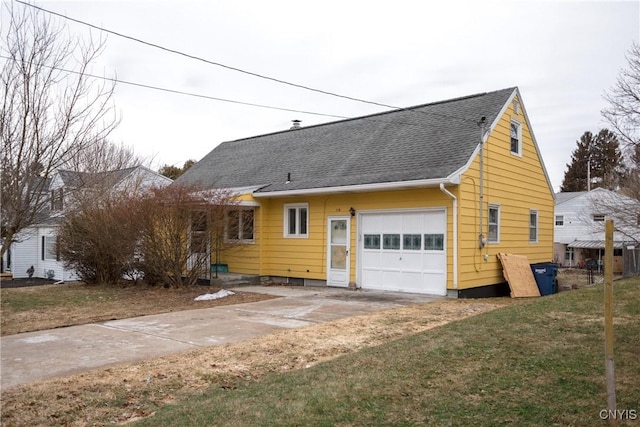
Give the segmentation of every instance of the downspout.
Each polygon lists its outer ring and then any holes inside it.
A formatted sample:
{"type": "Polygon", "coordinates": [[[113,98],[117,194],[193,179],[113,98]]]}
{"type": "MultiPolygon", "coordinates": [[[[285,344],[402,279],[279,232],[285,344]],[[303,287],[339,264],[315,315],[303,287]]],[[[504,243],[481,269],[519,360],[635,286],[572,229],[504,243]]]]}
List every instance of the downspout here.
{"type": "Polygon", "coordinates": [[[453,288],[458,290],[458,204],[457,197],[445,188],[444,183],[440,183],[440,190],[447,195],[452,199],[453,209],[453,288]]]}
{"type": "Polygon", "coordinates": [[[479,157],[479,226],[478,245],[479,249],[483,249],[486,241],[483,233],[484,221],[483,215],[484,209],[484,139],[485,133],[486,117],[483,115],[478,124],[481,129],[481,133],[479,157]]]}

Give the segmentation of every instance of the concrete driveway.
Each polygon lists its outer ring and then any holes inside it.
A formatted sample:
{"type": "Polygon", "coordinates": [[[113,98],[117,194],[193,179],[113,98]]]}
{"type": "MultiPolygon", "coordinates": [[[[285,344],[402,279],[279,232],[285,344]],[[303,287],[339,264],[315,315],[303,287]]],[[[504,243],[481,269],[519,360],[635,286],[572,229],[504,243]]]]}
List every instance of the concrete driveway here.
{"type": "Polygon", "coordinates": [[[1,364],[0,369],[0,384],[2,389],[49,378],[64,376],[109,365],[132,362],[189,350],[194,348],[235,342],[290,328],[297,328],[391,308],[428,302],[440,298],[434,296],[385,292],[308,287],[278,287],[244,286],[235,290],[241,291],[274,294],[282,297],[258,302],[153,315],[7,336],[0,339],[1,364]]]}

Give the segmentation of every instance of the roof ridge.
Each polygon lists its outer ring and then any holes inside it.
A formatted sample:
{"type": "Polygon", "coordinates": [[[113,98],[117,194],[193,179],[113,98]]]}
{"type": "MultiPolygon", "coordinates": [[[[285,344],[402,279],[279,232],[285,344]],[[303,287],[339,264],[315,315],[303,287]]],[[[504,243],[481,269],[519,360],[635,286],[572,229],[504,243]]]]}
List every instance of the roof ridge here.
{"type": "Polygon", "coordinates": [[[277,131],[226,141],[221,142],[219,145],[244,141],[262,137],[275,135],[289,132],[293,130],[298,131],[353,121],[357,120],[368,119],[374,117],[387,115],[403,111],[410,111],[415,109],[461,101],[506,91],[512,91],[517,89],[517,86],[486,92],[484,92],[463,96],[423,104],[419,104],[407,107],[402,107],[390,110],[354,117],[306,126],[294,129],[285,129],[277,131]]]}

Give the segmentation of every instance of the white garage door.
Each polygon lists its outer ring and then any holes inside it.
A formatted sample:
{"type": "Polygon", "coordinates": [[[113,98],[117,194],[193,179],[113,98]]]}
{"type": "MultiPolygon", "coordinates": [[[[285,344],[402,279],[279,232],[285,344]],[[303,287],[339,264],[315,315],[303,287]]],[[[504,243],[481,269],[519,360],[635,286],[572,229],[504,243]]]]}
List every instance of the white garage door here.
{"type": "Polygon", "coordinates": [[[361,286],[365,289],[389,290],[442,295],[446,295],[446,210],[436,210],[387,213],[363,213],[360,217],[361,224],[359,240],[359,267],[361,286]]]}

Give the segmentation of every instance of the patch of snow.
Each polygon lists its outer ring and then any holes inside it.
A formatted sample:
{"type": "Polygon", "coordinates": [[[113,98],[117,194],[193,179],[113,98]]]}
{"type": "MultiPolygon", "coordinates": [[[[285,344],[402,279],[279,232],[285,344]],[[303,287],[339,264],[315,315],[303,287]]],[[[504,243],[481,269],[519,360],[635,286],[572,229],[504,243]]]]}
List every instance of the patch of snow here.
{"type": "Polygon", "coordinates": [[[193,300],[198,301],[204,301],[220,299],[231,295],[234,295],[234,292],[223,289],[213,294],[208,294],[200,295],[193,300]]]}
{"type": "Polygon", "coordinates": [[[58,341],[59,337],[54,335],[48,334],[42,334],[44,335],[39,335],[31,337],[29,337],[21,339],[21,341],[30,344],[34,344],[41,343],[58,341]]]}

